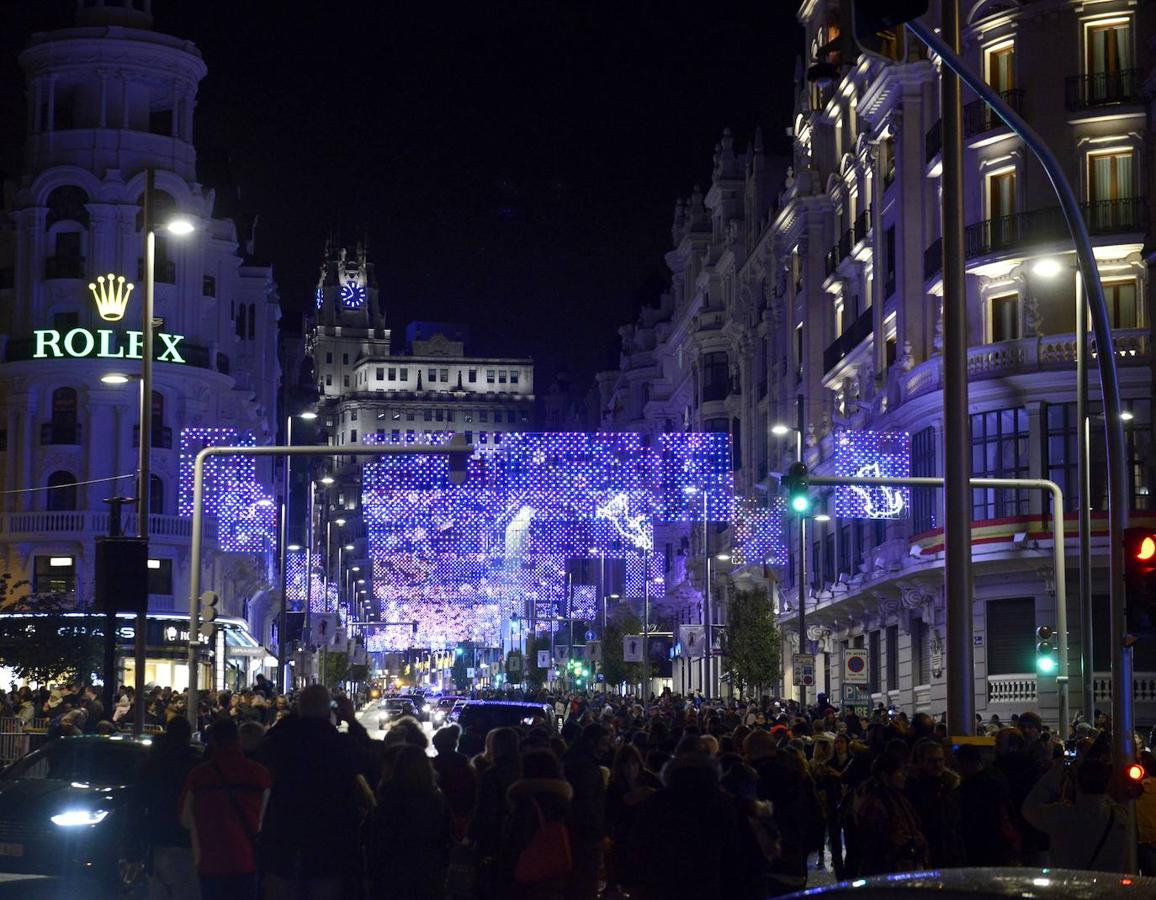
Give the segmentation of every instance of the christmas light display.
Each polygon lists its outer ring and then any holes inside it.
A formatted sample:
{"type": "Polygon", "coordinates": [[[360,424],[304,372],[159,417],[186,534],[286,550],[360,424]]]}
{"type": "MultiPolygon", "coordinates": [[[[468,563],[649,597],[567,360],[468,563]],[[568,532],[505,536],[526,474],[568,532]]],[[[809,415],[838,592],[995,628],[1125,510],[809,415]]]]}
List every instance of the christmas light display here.
{"type": "MultiPolygon", "coordinates": [[[[216,518],[217,525],[217,542],[219,549],[232,552],[252,552],[270,554],[276,550],[277,510],[274,499],[257,478],[255,459],[250,456],[213,456],[206,459],[203,469],[204,487],[204,512],[216,518]]],[[[256,443],[252,433],[224,427],[213,428],[190,427],[182,429],[180,439],[178,512],[183,516],[191,517],[193,512],[193,473],[195,457],[201,449],[211,446],[230,446],[253,447],[256,443]]]]}
{"type": "MultiPolygon", "coordinates": [[[[629,597],[642,597],[648,573],[653,597],[662,590],[662,559],[652,552],[655,524],[702,522],[704,512],[710,521],[730,521],[735,513],[729,435],[713,433],[678,433],[653,437],[631,433],[510,433],[498,444],[479,447],[468,463],[466,484],[450,484],[446,457],[425,455],[386,457],[366,465],[362,477],[362,505],[373,564],[373,594],[383,620],[417,622],[417,636],[388,628],[374,642],[395,649],[467,640],[497,646],[503,621],[532,609],[544,620],[539,630],[567,614],[567,582],[572,590],[571,615],[588,621],[600,617],[598,579],[585,570],[584,584],[567,578],[577,560],[621,560],[623,589],[629,597]]],[[[368,441],[392,443],[389,438],[373,435],[368,441]]],[[[429,443],[439,443],[449,436],[434,435],[429,443]]]]}
{"type": "Polygon", "coordinates": [[[787,564],[789,552],[783,525],[787,513],[785,498],[775,495],[770,500],[770,506],[757,506],[751,501],[736,502],[734,527],[735,543],[731,558],[735,565],[755,565],[782,566],[787,564]]]}
{"type": "MultiPolygon", "coordinates": [[[[835,434],[835,473],[837,477],[910,477],[910,434],[902,432],[843,431],[835,434]]],[[[835,487],[835,516],[841,518],[893,519],[907,517],[910,505],[910,489],[906,487],[869,487],[848,485],[835,487]]]]}

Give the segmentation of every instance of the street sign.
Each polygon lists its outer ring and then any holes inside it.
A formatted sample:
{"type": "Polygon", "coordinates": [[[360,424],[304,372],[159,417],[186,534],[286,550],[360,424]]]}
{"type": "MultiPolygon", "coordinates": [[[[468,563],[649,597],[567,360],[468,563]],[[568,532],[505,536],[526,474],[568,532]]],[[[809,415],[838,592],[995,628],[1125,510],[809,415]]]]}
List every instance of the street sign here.
{"type": "Polygon", "coordinates": [[[570,658],[579,661],[587,660],[587,645],[574,645],[569,648],[570,652],[570,658]]]}
{"type": "Polygon", "coordinates": [[[551,665],[551,656],[549,650],[537,650],[537,667],[541,669],[549,669],[551,665]]]}
{"type": "Polygon", "coordinates": [[[570,656],[571,647],[567,645],[556,645],[554,649],[554,659],[558,662],[564,664],[569,660],[570,656]]]}
{"type": "Polygon", "coordinates": [[[937,642],[932,645],[930,657],[930,667],[933,677],[938,678],[942,676],[944,668],[944,644],[937,642]]]}
{"type": "Polygon", "coordinates": [[[475,671],[476,671],[474,667],[468,667],[466,671],[467,677],[471,679],[475,677],[475,671]]]}
{"type": "Polygon", "coordinates": [[[696,658],[704,655],[705,641],[705,627],[701,625],[679,625],[679,641],[682,646],[682,655],[691,658],[696,658]]]}
{"type": "Polygon", "coordinates": [[[870,695],[866,689],[860,685],[844,683],[842,688],[843,704],[850,706],[858,706],[870,703],[870,695]]]}
{"type": "Polygon", "coordinates": [[[507,656],[506,666],[507,672],[510,676],[521,676],[523,668],[523,656],[519,653],[513,653],[507,656]]]}
{"type": "Polygon", "coordinates": [[[644,660],[644,641],[640,635],[626,635],[623,639],[623,661],[627,663],[642,663],[644,660]]]}
{"type": "Polygon", "coordinates": [[[792,655],[792,665],[794,676],[794,685],[812,687],[815,683],[815,657],[811,654],[801,654],[797,653],[792,655]]]}
{"type": "Polygon", "coordinates": [[[843,649],[843,674],[842,679],[844,684],[853,684],[860,685],[869,683],[869,651],[865,649],[843,649]]]}
{"type": "Polygon", "coordinates": [[[586,657],[588,661],[600,663],[602,658],[601,647],[601,641],[594,641],[586,644],[586,657]]]}
{"type": "Polygon", "coordinates": [[[321,646],[331,646],[336,642],[338,618],[336,613],[314,613],[311,619],[311,643],[321,646]]]}

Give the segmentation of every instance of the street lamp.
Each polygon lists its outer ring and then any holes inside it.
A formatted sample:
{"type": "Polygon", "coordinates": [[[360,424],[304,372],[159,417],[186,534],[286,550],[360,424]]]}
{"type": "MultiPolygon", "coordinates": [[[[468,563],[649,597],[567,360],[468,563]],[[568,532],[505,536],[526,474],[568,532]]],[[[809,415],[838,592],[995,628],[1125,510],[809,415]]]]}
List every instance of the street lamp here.
{"type": "Polygon", "coordinates": [[[688,497],[693,497],[701,493],[702,497],[702,511],[704,571],[703,617],[705,646],[704,651],[702,680],[704,692],[708,698],[712,697],[714,684],[713,673],[713,611],[711,605],[711,558],[709,542],[708,515],[708,492],[694,485],[686,485],[683,490],[688,497]]]}
{"type": "MultiPolygon", "coordinates": [[[[280,545],[282,549],[280,564],[280,588],[281,600],[278,624],[278,677],[279,690],[285,691],[290,687],[286,682],[287,668],[286,662],[287,610],[287,552],[301,550],[300,545],[288,543],[288,525],[291,484],[291,470],[292,456],[285,456],[282,485],[282,496],[280,515],[280,545]]],[[[290,414],[286,418],[286,444],[291,447],[293,443],[293,426],[294,416],[290,414]]],[[[310,409],[298,414],[298,418],[308,421],[315,420],[318,414],[310,409]]],[[[305,577],[309,579],[308,570],[305,577]]]]}

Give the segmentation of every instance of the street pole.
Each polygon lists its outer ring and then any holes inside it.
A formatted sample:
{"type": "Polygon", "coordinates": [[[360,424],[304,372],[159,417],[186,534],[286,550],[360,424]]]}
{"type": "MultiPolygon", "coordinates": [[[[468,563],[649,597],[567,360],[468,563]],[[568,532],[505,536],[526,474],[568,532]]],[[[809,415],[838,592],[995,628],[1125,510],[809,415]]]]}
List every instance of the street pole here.
{"type": "MultiPolygon", "coordinates": [[[[799,655],[806,654],[808,650],[806,636],[806,612],[805,608],[808,592],[807,583],[805,515],[799,514],[799,546],[798,587],[797,595],[798,605],[799,655]]],[[[801,710],[806,708],[807,693],[801,672],[796,672],[794,677],[798,680],[799,692],[799,699],[801,710]]]]}
{"type": "MultiPolygon", "coordinates": [[[[283,692],[289,689],[286,683],[287,668],[286,664],[287,650],[287,524],[291,483],[290,474],[291,457],[286,457],[284,461],[280,526],[280,598],[281,602],[278,623],[278,690],[283,692]]],[[[292,431],[293,417],[289,414],[286,418],[286,445],[292,446],[292,431]]]]}
{"type": "MultiPolygon", "coordinates": [[[[1091,552],[1090,433],[1090,421],[1088,413],[1088,384],[1087,361],[1088,342],[1087,321],[1087,303],[1084,297],[1081,277],[1078,269],[1075,275],[1077,406],[1076,412],[1078,476],[1077,507],[1081,641],[1081,662],[1082,682],[1081,703],[1084,719],[1094,723],[1094,678],[1091,552]]],[[[1066,740],[1071,736],[1064,734],[1062,738],[1066,740]]],[[[1061,635],[1061,642],[1067,637],[1061,635]]]]}
{"type": "Polygon", "coordinates": [[[607,684],[605,672],[606,635],[607,617],[607,605],[605,585],[605,558],[604,551],[600,551],[600,573],[599,592],[601,596],[601,617],[600,650],[599,670],[602,675],[602,693],[605,698],[607,691],[607,684]]]}
{"type": "Polygon", "coordinates": [[[644,580],[643,655],[643,681],[642,685],[644,714],[648,715],[648,703],[650,679],[649,644],[649,633],[650,629],[649,622],[650,603],[649,586],[649,550],[645,550],[644,555],[644,580]]]}
{"type": "MultiPolygon", "coordinates": [[[[153,330],[155,271],[155,238],[150,208],[154,184],[154,170],[150,168],[146,170],[142,221],[145,238],[145,258],[144,262],[145,288],[142,312],[142,345],[139,414],[137,514],[138,512],[138,536],[145,546],[146,570],[146,588],[145,603],[147,608],[148,549],[150,504],[153,350],[153,330]]],[[[146,609],[138,609],[135,619],[134,638],[134,701],[133,734],[142,735],[145,711],[146,621],[146,609]]]]}
{"type": "MultiPolygon", "coordinates": [[[[316,489],[311,475],[309,481],[309,503],[307,527],[306,552],[305,566],[306,570],[306,590],[305,613],[303,627],[303,646],[311,647],[312,634],[311,629],[312,622],[313,562],[315,503],[316,489]]],[[[306,674],[307,678],[312,671],[312,651],[310,651],[309,670],[306,674]]]]}
{"type": "Polygon", "coordinates": [[[707,491],[704,484],[702,491],[703,497],[703,542],[705,566],[705,582],[703,612],[705,645],[703,661],[703,692],[706,699],[711,699],[713,694],[712,657],[713,637],[711,599],[711,562],[708,520],[708,502],[707,491]]]}
{"type": "MultiPolygon", "coordinates": [[[[941,74],[943,249],[943,385],[945,476],[944,505],[945,537],[944,574],[948,665],[947,686],[948,734],[964,735],[973,733],[975,704],[973,671],[970,460],[970,427],[967,384],[967,332],[963,204],[962,93],[959,77],[945,66],[941,74]]],[[[960,21],[958,0],[943,0],[941,22],[944,42],[958,55],[960,48],[960,21]]]]}

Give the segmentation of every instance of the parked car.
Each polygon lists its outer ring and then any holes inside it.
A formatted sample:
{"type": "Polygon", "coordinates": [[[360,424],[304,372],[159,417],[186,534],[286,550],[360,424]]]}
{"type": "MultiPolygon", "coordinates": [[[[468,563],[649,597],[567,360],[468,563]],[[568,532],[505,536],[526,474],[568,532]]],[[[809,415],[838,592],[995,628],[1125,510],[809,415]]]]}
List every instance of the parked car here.
{"type": "Polygon", "coordinates": [[[1030,868],[958,868],[931,871],[882,875],[813,888],[788,895],[780,900],[798,900],[814,898],[825,900],[870,900],[877,897],[895,900],[1002,900],[1006,898],[1034,898],[1038,900],[1099,900],[1156,897],[1156,878],[1103,872],[1030,868]]]}
{"type": "Polygon", "coordinates": [[[101,896],[112,896],[135,887],[143,877],[143,861],[129,834],[129,806],[152,740],[119,735],[92,736],[55,739],[6,768],[0,775],[0,872],[51,875],[80,880],[88,886],[73,891],[78,896],[86,894],[94,882],[100,885],[101,896]]]}

